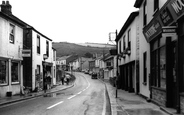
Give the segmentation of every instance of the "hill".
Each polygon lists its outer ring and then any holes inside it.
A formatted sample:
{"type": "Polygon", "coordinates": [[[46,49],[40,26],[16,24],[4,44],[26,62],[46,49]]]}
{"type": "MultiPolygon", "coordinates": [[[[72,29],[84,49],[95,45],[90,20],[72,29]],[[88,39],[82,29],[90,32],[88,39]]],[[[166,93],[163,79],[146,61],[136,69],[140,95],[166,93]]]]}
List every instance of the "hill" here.
{"type": "Polygon", "coordinates": [[[77,54],[79,56],[83,56],[87,53],[95,54],[96,53],[101,54],[109,52],[110,47],[109,49],[109,47],[96,47],[86,46],[78,45],[73,43],[63,42],[53,42],[52,46],[57,50],[57,57],[68,56],[66,55],[77,54]]]}

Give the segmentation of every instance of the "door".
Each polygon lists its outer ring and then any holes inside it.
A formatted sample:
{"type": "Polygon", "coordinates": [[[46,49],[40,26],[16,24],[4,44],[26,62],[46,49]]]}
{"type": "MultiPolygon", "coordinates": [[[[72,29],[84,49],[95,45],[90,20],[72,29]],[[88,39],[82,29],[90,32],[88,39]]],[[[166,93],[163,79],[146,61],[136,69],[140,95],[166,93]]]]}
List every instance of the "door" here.
{"type": "Polygon", "coordinates": [[[177,92],[175,91],[177,91],[176,84],[176,42],[170,42],[166,50],[167,54],[166,53],[167,57],[167,65],[166,69],[167,73],[167,101],[166,105],[167,107],[171,107],[175,108],[176,106],[176,96],[177,92]]]}

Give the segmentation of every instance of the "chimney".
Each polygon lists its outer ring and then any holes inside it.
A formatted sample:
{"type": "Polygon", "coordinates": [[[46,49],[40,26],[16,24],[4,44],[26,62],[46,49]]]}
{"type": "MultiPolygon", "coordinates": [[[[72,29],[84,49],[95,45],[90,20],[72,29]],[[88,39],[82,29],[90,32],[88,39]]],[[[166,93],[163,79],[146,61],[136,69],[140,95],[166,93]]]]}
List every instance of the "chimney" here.
{"type": "Polygon", "coordinates": [[[5,1],[2,1],[2,4],[0,5],[1,7],[1,12],[5,13],[6,14],[11,15],[12,14],[11,9],[12,7],[9,3],[9,1],[6,1],[6,4],[5,1]]]}

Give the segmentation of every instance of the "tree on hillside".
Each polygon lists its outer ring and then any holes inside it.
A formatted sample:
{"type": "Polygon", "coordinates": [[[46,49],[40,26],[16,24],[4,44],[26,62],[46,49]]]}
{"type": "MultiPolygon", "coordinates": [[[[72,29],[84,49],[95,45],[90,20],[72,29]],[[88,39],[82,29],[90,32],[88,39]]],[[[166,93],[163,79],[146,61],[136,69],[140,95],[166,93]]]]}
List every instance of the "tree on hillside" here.
{"type": "Polygon", "coordinates": [[[83,55],[88,58],[92,58],[94,56],[90,53],[88,52],[83,55]]]}

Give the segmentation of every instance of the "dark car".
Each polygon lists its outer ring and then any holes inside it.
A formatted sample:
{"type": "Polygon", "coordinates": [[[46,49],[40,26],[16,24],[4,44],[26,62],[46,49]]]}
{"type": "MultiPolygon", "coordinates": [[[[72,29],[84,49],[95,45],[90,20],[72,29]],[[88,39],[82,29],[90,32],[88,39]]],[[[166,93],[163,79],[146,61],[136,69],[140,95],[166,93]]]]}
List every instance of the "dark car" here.
{"type": "Polygon", "coordinates": [[[91,76],[91,79],[97,79],[97,73],[95,73],[93,72],[91,76]]]}

